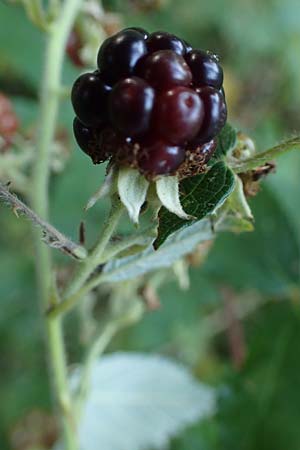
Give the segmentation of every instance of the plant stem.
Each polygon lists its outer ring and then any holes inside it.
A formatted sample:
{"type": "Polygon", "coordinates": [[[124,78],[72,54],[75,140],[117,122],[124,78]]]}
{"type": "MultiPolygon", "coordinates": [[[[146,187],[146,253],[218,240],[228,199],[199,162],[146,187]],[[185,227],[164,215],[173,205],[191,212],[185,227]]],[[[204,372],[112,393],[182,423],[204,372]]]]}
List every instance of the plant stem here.
{"type": "MultiPolygon", "coordinates": [[[[66,43],[82,0],[65,0],[58,19],[52,25],[49,31],[45,61],[44,73],[40,98],[40,126],[37,141],[37,148],[36,161],[32,176],[32,185],[31,202],[34,210],[43,220],[48,220],[48,194],[50,151],[54,136],[59,104],[58,92],[61,84],[60,80],[66,43]]],[[[65,450],[77,450],[75,426],[71,417],[71,398],[68,385],[66,360],[61,317],[46,317],[46,326],[49,355],[53,381],[53,385],[59,408],[60,417],[64,434],[65,450]]],[[[43,310],[47,309],[51,300],[50,293],[52,278],[52,267],[50,251],[41,240],[39,231],[34,230],[35,239],[37,274],[41,300],[43,310]]]]}
{"type": "Polygon", "coordinates": [[[83,402],[84,402],[89,388],[90,378],[91,373],[94,363],[98,356],[102,354],[118,330],[118,324],[113,321],[106,324],[95,336],[87,352],[82,365],[82,371],[79,384],[77,402],[78,400],[77,408],[77,412],[80,414],[83,402]]]}
{"type": "Polygon", "coordinates": [[[94,248],[90,254],[80,265],[72,280],[69,285],[66,289],[64,293],[64,298],[68,298],[80,290],[93,271],[94,271],[101,262],[102,256],[109,241],[116,227],[123,212],[124,208],[118,197],[112,205],[111,211],[107,221],[105,223],[99,239],[97,243],[94,248]]]}

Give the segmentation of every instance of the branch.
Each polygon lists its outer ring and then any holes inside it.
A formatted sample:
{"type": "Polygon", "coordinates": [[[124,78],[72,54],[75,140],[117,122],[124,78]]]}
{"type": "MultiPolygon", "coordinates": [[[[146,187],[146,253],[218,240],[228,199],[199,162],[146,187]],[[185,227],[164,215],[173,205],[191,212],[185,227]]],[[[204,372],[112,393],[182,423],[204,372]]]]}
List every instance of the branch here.
{"type": "Polygon", "coordinates": [[[69,255],[78,260],[86,259],[87,253],[85,248],[75,243],[65,236],[55,228],[42,219],[14,194],[10,193],[8,186],[10,185],[4,185],[0,182],[0,199],[11,208],[18,218],[19,214],[26,216],[30,221],[41,229],[43,235],[42,240],[51,247],[58,249],[64,253],[69,255]]]}
{"type": "Polygon", "coordinates": [[[263,152],[258,153],[251,157],[243,161],[240,161],[236,163],[231,165],[231,168],[237,173],[241,173],[246,172],[250,170],[256,169],[257,167],[261,166],[275,158],[276,158],[290,151],[295,150],[300,150],[300,135],[293,138],[283,142],[276,146],[263,152]]]}

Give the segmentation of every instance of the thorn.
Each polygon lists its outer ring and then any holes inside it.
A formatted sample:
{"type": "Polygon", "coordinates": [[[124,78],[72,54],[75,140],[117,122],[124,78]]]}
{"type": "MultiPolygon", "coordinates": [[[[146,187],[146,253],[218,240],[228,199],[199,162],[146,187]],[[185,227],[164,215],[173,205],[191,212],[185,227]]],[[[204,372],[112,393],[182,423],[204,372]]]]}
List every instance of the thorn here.
{"type": "Polygon", "coordinates": [[[18,208],[19,210],[18,206],[14,206],[13,208],[13,212],[18,219],[19,219],[18,208]]]}
{"type": "Polygon", "coordinates": [[[85,224],[83,221],[80,223],[79,230],[79,241],[80,245],[84,246],[86,241],[86,235],[85,224]]]}
{"type": "Polygon", "coordinates": [[[215,223],[213,219],[214,218],[210,216],[209,218],[210,222],[211,228],[212,233],[215,233],[215,223]]]}

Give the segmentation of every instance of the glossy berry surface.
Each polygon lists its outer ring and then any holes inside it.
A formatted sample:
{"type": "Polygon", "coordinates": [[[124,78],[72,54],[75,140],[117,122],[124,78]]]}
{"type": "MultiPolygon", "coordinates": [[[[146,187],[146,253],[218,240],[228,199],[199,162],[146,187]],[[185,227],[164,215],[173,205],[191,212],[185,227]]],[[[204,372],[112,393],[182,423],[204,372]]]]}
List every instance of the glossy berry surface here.
{"type": "Polygon", "coordinates": [[[203,104],[198,94],[191,89],[179,86],[177,87],[163,92],[157,100],[157,103],[154,115],[155,125],[157,132],[169,142],[175,144],[179,144],[192,139],[196,136],[199,131],[203,121],[204,113],[203,104]]]}
{"type": "Polygon", "coordinates": [[[97,59],[98,67],[107,83],[113,84],[122,78],[132,75],[136,64],[140,58],[144,56],[147,52],[144,36],[139,31],[128,29],[118,33],[104,41],[99,50],[97,59]]]}
{"type": "Polygon", "coordinates": [[[162,140],[158,140],[156,139],[149,143],[145,143],[138,157],[138,166],[141,171],[147,174],[154,175],[163,175],[169,174],[175,172],[184,160],[185,158],[185,152],[184,148],[179,146],[171,145],[162,140]]]}
{"type": "Polygon", "coordinates": [[[147,42],[147,50],[151,53],[161,50],[171,50],[180,55],[185,55],[186,51],[186,47],[183,41],[174,35],[164,32],[157,31],[149,35],[147,42]]]}
{"type": "Polygon", "coordinates": [[[93,129],[86,126],[77,118],[75,118],[73,122],[73,130],[76,141],[79,146],[85,153],[89,154],[90,150],[91,144],[94,138],[94,131],[93,129]]]}
{"type": "Polygon", "coordinates": [[[221,92],[211,87],[205,87],[197,89],[198,94],[204,105],[204,116],[203,120],[202,125],[198,134],[195,139],[195,143],[204,143],[209,141],[216,136],[226,123],[227,114],[227,110],[226,103],[224,97],[221,92]]]}
{"type": "Polygon", "coordinates": [[[95,72],[96,73],[86,73],[80,76],[75,82],[72,89],[71,98],[74,110],[79,120],[87,126],[97,126],[107,121],[107,115],[108,117],[107,109],[108,95],[111,89],[110,87],[103,82],[99,73],[95,72]]]}
{"type": "Polygon", "coordinates": [[[145,79],[151,85],[157,89],[160,90],[171,88],[175,86],[188,86],[192,80],[192,75],[188,66],[183,57],[170,50],[163,50],[152,53],[144,61],[143,59],[137,69],[138,71],[138,75],[145,79]]]}
{"type": "Polygon", "coordinates": [[[127,78],[117,83],[114,87],[110,96],[109,107],[111,123],[120,132],[126,136],[135,136],[142,135],[149,130],[152,111],[154,103],[155,93],[152,87],[142,79],[137,77],[130,78],[127,78]]]}
{"type": "Polygon", "coordinates": [[[103,145],[103,138],[106,136],[105,131],[107,130],[100,128],[91,128],[84,125],[79,119],[75,117],[73,124],[73,129],[74,135],[78,145],[86,154],[90,156],[95,165],[106,160],[111,155],[108,155],[106,149],[103,145]]]}
{"type": "Polygon", "coordinates": [[[139,27],[129,27],[131,28],[127,28],[124,30],[122,31],[132,30],[137,32],[143,35],[143,37],[145,40],[149,38],[150,33],[143,28],[139,27]]]}
{"type": "Polygon", "coordinates": [[[185,59],[191,70],[193,77],[193,81],[194,85],[199,87],[208,85],[217,88],[215,89],[220,89],[222,85],[223,81],[223,71],[221,67],[217,62],[215,57],[203,51],[199,50],[192,50],[187,54],[185,59]]]}
{"type": "Polygon", "coordinates": [[[109,159],[116,166],[129,166],[137,169],[149,179],[164,175],[190,176],[203,172],[216,147],[216,137],[226,122],[227,111],[223,85],[223,71],[215,55],[199,49],[193,49],[191,45],[184,40],[172,34],[161,31],[150,33],[143,28],[131,27],[123,30],[105,40],[100,47],[97,60],[99,70],[81,75],[74,84],[72,92],[72,103],[77,117],[74,122],[74,134],[80,148],[91,157],[95,164],[109,159]]]}

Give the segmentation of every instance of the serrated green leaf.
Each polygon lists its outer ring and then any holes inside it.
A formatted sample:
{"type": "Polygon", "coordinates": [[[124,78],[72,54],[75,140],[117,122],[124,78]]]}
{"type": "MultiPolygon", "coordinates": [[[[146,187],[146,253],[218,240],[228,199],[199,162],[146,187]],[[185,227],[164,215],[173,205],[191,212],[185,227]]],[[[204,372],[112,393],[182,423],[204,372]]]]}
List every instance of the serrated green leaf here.
{"type": "MultiPolygon", "coordinates": [[[[175,262],[183,256],[192,252],[197,245],[201,242],[213,239],[218,228],[217,225],[213,231],[210,219],[205,219],[195,222],[194,220],[190,226],[185,226],[171,235],[156,252],[151,246],[144,251],[135,255],[110,261],[104,267],[101,275],[95,279],[94,283],[95,287],[100,281],[111,282],[119,282],[135,278],[158,269],[170,267],[175,262]]],[[[192,222],[184,222],[189,224],[192,222]]]]}
{"type": "Polygon", "coordinates": [[[211,160],[211,162],[215,162],[225,156],[227,152],[234,148],[236,143],[237,137],[236,131],[232,126],[227,123],[224,127],[220,133],[217,138],[217,147],[211,160]]]}
{"type": "Polygon", "coordinates": [[[268,162],[273,159],[285,154],[290,151],[296,149],[300,150],[300,135],[283,142],[280,144],[260,153],[258,153],[252,157],[241,162],[235,164],[231,166],[234,171],[238,173],[246,172],[250,170],[254,169],[268,162]]]}
{"type": "MultiPolygon", "coordinates": [[[[199,220],[211,213],[224,202],[233,189],[234,185],[234,176],[231,170],[222,162],[217,162],[206,174],[202,174],[183,180],[180,185],[181,197],[181,203],[185,212],[199,220]]],[[[190,223],[195,223],[184,220],[169,212],[166,208],[161,208],[159,215],[159,223],[158,236],[154,244],[154,248],[159,248],[169,235],[190,223]]]]}

